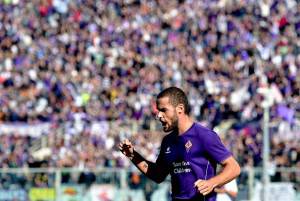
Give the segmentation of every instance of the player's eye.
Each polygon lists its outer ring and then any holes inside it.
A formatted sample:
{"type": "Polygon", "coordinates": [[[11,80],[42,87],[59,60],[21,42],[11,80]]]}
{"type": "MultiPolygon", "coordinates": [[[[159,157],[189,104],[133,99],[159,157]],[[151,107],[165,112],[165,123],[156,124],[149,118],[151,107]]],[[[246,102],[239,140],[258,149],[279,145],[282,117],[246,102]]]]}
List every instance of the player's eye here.
{"type": "Polygon", "coordinates": [[[166,108],[162,108],[161,110],[160,108],[160,112],[166,112],[167,109],[166,108]]]}

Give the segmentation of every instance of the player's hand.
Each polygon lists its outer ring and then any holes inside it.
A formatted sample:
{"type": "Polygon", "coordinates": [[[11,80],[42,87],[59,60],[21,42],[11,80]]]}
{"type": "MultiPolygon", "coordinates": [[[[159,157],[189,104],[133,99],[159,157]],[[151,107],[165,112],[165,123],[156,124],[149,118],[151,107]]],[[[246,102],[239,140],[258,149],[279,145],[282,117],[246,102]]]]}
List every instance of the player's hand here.
{"type": "Polygon", "coordinates": [[[132,158],[133,156],[134,148],[131,142],[127,139],[123,140],[119,145],[119,149],[123,154],[129,158],[132,158]]]}
{"type": "Polygon", "coordinates": [[[201,179],[197,180],[194,184],[194,185],[198,190],[201,194],[205,196],[206,195],[213,191],[216,186],[211,180],[202,180],[201,179]]]}

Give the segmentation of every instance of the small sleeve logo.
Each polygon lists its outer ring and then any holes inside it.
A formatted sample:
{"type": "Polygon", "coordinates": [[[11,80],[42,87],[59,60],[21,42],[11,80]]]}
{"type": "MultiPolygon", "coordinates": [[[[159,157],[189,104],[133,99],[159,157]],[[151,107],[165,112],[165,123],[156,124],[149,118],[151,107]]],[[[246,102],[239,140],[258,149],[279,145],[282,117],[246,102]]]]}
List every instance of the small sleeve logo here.
{"type": "Polygon", "coordinates": [[[167,154],[171,153],[170,147],[167,147],[166,152],[165,150],[165,154],[167,154]]]}

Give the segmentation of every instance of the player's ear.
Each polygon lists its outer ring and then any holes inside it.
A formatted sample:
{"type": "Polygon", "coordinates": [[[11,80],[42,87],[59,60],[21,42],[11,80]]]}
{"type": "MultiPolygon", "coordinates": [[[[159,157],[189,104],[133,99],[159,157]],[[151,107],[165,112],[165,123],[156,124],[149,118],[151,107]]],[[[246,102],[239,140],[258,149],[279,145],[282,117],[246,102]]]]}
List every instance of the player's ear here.
{"type": "Polygon", "coordinates": [[[183,114],[184,112],[184,105],[182,104],[178,104],[176,108],[176,112],[179,114],[183,114]]]}

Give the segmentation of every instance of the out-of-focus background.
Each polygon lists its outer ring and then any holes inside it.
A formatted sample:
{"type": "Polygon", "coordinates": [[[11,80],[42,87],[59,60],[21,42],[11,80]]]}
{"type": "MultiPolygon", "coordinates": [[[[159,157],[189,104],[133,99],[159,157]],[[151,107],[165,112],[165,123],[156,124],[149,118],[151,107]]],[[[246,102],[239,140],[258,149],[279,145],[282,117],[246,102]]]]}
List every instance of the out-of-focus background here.
{"type": "Polygon", "coordinates": [[[155,95],[161,90],[169,86],[180,86],[188,95],[192,109],[192,114],[196,121],[216,131],[243,168],[237,182],[239,191],[236,200],[242,201],[300,201],[300,7],[299,0],[122,0],[0,0],[0,201],[109,201],[166,201],[170,199],[169,180],[158,185],[145,178],[116,148],[121,139],[130,138],[141,153],[149,160],[156,160],[163,134],[153,115],[155,108],[155,95]]]}

